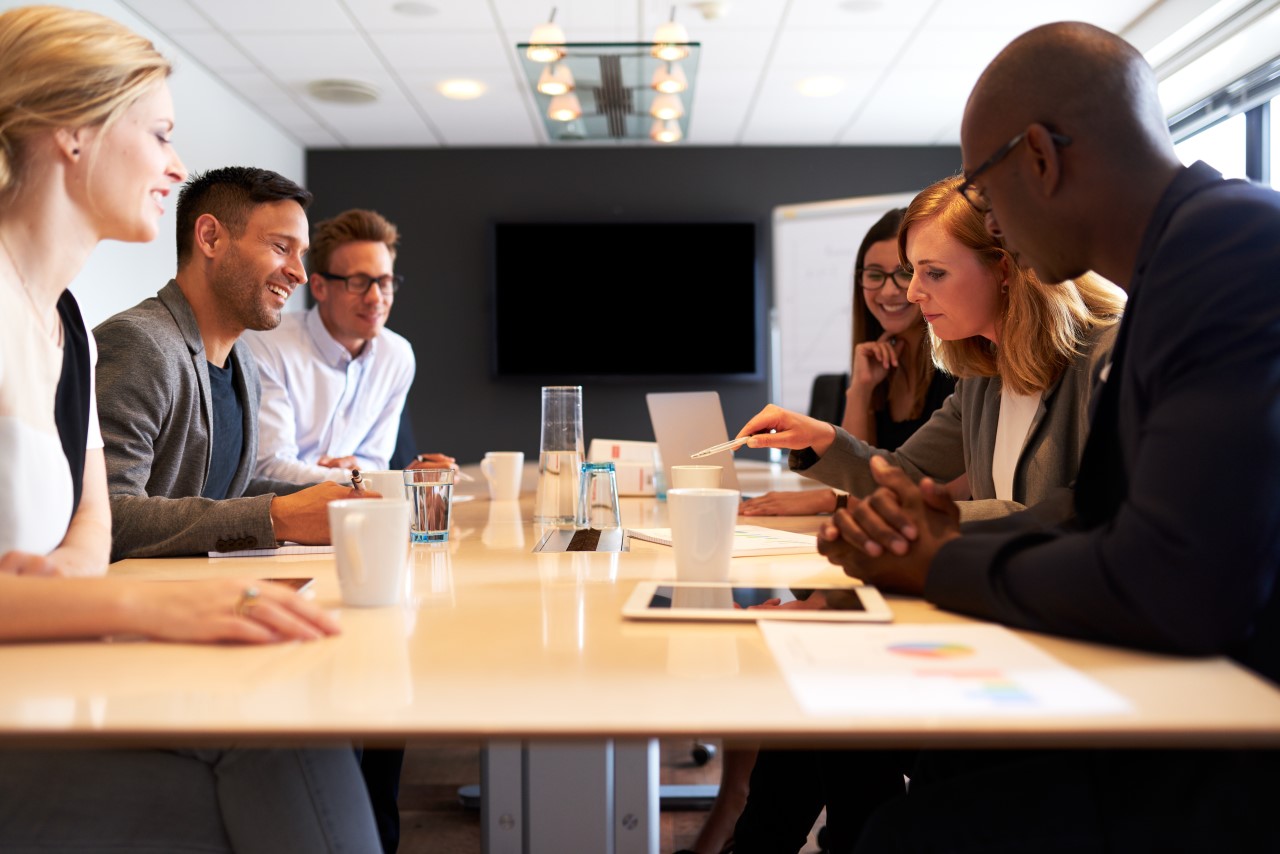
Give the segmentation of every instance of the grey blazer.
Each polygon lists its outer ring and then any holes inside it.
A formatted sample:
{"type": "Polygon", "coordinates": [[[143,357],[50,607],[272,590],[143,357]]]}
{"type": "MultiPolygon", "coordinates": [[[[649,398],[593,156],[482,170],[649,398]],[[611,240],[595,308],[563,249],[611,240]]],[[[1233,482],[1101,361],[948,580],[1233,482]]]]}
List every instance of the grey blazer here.
{"type": "Polygon", "coordinates": [[[791,452],[790,467],[806,476],[861,497],[876,489],[868,463],[873,454],[885,457],[917,481],[926,476],[945,483],[967,472],[973,500],[959,503],[963,522],[1003,516],[1048,499],[1074,483],[1089,427],[1089,401],[1094,384],[1114,345],[1119,324],[1097,329],[1084,341],[1081,351],[1052,386],[1044,392],[1018,460],[1013,481],[1014,501],[996,500],[992,472],[1002,381],[998,376],[959,379],[955,391],[920,429],[893,453],[871,447],[838,428],[836,442],[820,459],[810,450],[791,452]]]}
{"type": "Polygon", "coordinates": [[[212,400],[204,344],[192,309],[176,282],[171,280],[156,296],[106,320],[94,330],[99,352],[96,376],[98,409],[104,442],[113,525],[112,559],[168,556],[277,545],[269,515],[272,495],[296,492],[301,485],[251,478],[256,460],[260,384],[255,361],[243,340],[235,343],[230,357],[235,367],[235,387],[244,410],[243,443],[240,459],[225,501],[201,498],[211,461],[212,400]]]}

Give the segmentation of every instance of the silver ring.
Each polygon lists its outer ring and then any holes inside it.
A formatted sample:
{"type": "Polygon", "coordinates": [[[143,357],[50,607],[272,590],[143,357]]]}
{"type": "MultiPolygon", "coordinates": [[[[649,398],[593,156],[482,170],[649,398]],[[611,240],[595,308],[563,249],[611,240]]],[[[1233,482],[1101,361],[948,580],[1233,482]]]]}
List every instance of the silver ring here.
{"type": "Polygon", "coordinates": [[[260,597],[260,590],[255,586],[247,586],[242,592],[234,608],[234,612],[236,616],[246,616],[250,608],[252,608],[260,597]]]}

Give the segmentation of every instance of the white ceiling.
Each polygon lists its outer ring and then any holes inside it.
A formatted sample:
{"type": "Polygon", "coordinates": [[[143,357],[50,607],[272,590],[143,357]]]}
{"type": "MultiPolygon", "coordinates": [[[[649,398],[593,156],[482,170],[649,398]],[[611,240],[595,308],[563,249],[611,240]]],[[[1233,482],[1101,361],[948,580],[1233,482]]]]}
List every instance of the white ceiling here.
{"type": "MultiPolygon", "coordinates": [[[[122,0],[126,5],[308,148],[532,146],[549,144],[514,46],[546,19],[553,4],[568,41],[651,41],[654,28],[670,16],[671,0],[424,0],[432,14],[405,15],[394,0],[122,0]],[[309,81],[332,77],[354,78],[375,85],[382,95],[373,105],[342,105],[319,102],[306,93],[309,81]],[[488,90],[472,101],[449,101],[435,90],[442,80],[458,77],[480,80],[488,90]]],[[[1152,5],[1152,0],[1073,0],[1069,3],[1037,0],[726,0],[727,13],[717,20],[705,20],[695,1],[679,0],[675,16],[702,45],[686,145],[848,145],[957,143],[960,117],[967,94],[985,64],[1013,37],[1034,25],[1067,17],[1122,32],[1152,5]],[[831,97],[807,98],[796,92],[796,81],[818,75],[841,77],[845,88],[831,97]]]]}

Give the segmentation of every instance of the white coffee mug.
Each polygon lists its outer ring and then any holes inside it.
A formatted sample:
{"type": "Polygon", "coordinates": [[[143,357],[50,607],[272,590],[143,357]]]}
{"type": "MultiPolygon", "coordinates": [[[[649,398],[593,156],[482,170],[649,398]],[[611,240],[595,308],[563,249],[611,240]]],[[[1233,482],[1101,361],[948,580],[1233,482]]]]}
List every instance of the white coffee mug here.
{"type": "Polygon", "coordinates": [[[482,471],[488,482],[490,498],[496,501],[509,501],[518,499],[520,494],[524,460],[524,452],[487,452],[480,465],[482,471]]]}
{"type": "Polygon", "coordinates": [[[378,493],[383,499],[407,500],[405,486],[401,470],[361,470],[362,481],[368,489],[378,493]]]}
{"type": "Polygon", "coordinates": [[[403,500],[391,499],[348,499],[330,502],[328,506],[330,528],[343,604],[348,606],[367,607],[387,606],[399,603],[405,587],[407,561],[409,550],[409,503],[403,500]]]}
{"type": "Polygon", "coordinates": [[[740,503],[740,494],[737,490],[705,488],[673,488],[668,491],[668,508],[677,579],[683,581],[728,581],[734,538],[734,531],[740,503]]]}
{"type": "Polygon", "coordinates": [[[721,484],[722,467],[717,465],[675,465],[671,467],[672,477],[671,488],[719,488],[721,484]]]}

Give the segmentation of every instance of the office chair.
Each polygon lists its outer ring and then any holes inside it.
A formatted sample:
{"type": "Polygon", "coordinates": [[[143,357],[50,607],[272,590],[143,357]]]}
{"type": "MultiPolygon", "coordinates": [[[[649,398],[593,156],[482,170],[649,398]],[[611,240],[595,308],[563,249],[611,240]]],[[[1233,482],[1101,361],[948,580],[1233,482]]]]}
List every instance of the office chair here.
{"type": "Polygon", "coordinates": [[[815,377],[812,385],[810,405],[808,414],[812,417],[838,425],[842,422],[846,400],[845,393],[849,386],[850,376],[847,372],[843,374],[820,374],[815,377]]]}

